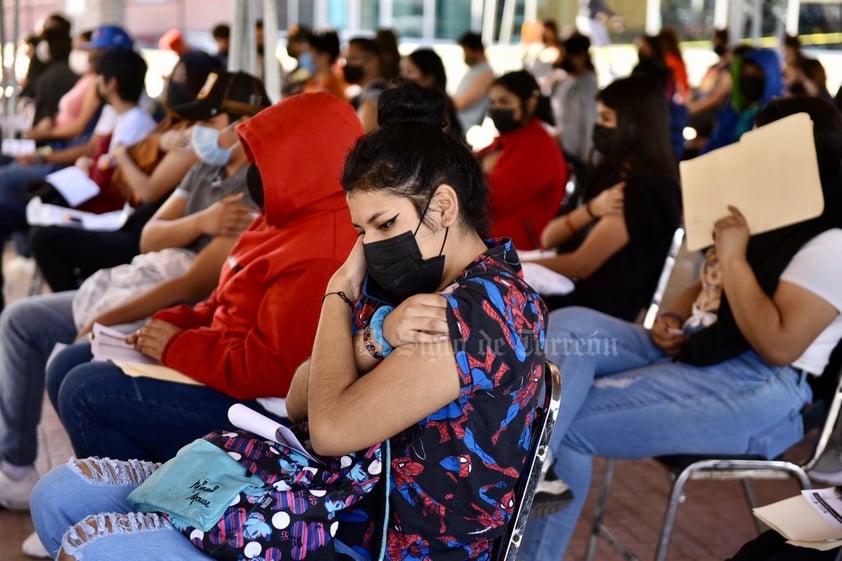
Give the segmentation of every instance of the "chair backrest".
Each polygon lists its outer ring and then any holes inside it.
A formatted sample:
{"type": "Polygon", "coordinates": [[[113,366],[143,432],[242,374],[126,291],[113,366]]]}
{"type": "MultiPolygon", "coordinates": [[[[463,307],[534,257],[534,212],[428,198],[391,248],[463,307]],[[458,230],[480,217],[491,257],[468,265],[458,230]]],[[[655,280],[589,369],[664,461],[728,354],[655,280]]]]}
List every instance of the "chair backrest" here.
{"type": "Polygon", "coordinates": [[[652,300],[643,320],[643,326],[648,329],[651,329],[657,317],[661,306],[664,293],[675,265],[678,253],[684,240],[685,232],[684,227],[680,226],[674,232],[672,241],[654,292],[652,300]]]}
{"type": "Polygon", "coordinates": [[[818,424],[819,432],[810,457],[802,466],[805,471],[811,470],[823,455],[838,423],[842,406],[842,368],[834,364],[836,369],[822,373],[822,377],[829,376],[835,377],[835,383],[825,386],[833,388],[832,394],[829,390],[823,395],[814,395],[813,405],[820,402],[824,408],[822,421],[818,424]]]}
{"type": "Polygon", "coordinates": [[[550,441],[560,405],[561,387],[561,378],[557,367],[548,359],[545,366],[544,377],[545,381],[543,403],[539,408],[534,422],[529,451],[515,491],[516,500],[514,510],[505,534],[501,538],[493,556],[494,561],[515,561],[538,483],[544,473],[543,466],[549,450],[550,441]]]}

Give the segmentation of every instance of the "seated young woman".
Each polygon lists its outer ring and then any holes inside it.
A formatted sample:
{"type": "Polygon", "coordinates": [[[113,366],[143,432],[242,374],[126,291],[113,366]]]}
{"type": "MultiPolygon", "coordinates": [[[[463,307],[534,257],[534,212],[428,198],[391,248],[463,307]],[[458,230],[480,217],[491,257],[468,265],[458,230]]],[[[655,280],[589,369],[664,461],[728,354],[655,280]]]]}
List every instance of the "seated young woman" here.
{"type": "Polygon", "coordinates": [[[649,301],[653,293],[674,233],[680,222],[681,208],[677,168],[670,144],[667,108],[658,81],[648,76],[634,76],[613,82],[597,95],[597,116],[593,134],[593,144],[596,151],[586,185],[581,187],[584,203],[551,221],[541,233],[543,247],[559,249],[558,255],[536,261],[542,265],[575,281],[575,290],[568,295],[544,297],[549,309],[572,305],[585,306],[625,320],[633,320],[649,301]]]}
{"type": "Polygon", "coordinates": [[[821,374],[842,334],[842,293],[840,260],[829,257],[842,252],[842,118],[832,105],[820,99],[790,98],[773,101],[757,115],[758,126],[791,114],[805,112],[812,118],[825,206],[821,217],[752,237],[741,211],[733,207],[714,226],[715,245],[702,273],[706,280],[693,283],[658,319],[650,333],[638,326],[583,307],[558,310],[550,315],[546,355],[560,366],[565,389],[552,443],[555,475],[569,485],[575,497],[571,505],[557,514],[529,522],[521,551],[524,560],[558,558],[565,550],[588,493],[593,455],[632,460],[667,454],[744,454],[775,458],[804,436],[800,410],[813,397],[807,377],[821,374]]]}
{"type": "MultiPolygon", "coordinates": [[[[390,514],[386,542],[386,558],[485,559],[510,520],[514,488],[526,457],[529,431],[543,378],[544,305],[522,279],[514,246],[506,238],[484,242],[486,190],[478,163],[466,147],[441,130],[446,101],[442,93],[408,84],[381,94],[378,117],[381,127],[362,138],[348,156],[342,178],[352,222],[361,235],[344,264],[335,272],[325,291],[311,359],[298,369],[286,401],[291,419],[308,419],[314,452],[336,456],[391,440],[390,514]],[[428,310],[444,310],[446,320],[430,322],[428,310]]],[[[112,463],[102,460],[77,460],[50,473],[38,487],[32,506],[38,532],[50,552],[58,550],[62,534],[68,529],[59,559],[106,558],[119,552],[122,559],[146,559],[164,552],[180,559],[207,559],[158,514],[133,514],[125,495],[156,466],[146,463],[112,463]]],[[[366,538],[359,542],[340,528],[338,536],[347,547],[371,547],[366,538]]]]}
{"type": "Polygon", "coordinates": [[[510,238],[520,250],[536,249],[541,247],[539,240],[540,233],[557,212],[563,199],[568,176],[567,164],[558,142],[544,128],[543,124],[555,125],[549,99],[540,94],[540,89],[533,75],[526,71],[517,71],[505,74],[494,81],[489,92],[490,102],[489,115],[500,135],[492,144],[477,154],[489,186],[490,213],[492,218],[492,236],[510,238]]]}

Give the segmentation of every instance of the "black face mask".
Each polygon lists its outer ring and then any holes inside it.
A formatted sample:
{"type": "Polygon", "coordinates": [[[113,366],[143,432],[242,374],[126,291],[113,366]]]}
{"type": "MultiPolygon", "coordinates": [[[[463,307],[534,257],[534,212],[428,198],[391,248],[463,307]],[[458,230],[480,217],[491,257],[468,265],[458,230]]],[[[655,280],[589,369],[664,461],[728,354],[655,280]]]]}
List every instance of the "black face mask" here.
{"type": "Polygon", "coordinates": [[[258,206],[261,210],[265,211],[264,189],[261,176],[258,168],[256,164],[253,163],[248,166],[246,174],[246,181],[248,192],[251,198],[258,206]]]}
{"type": "Polygon", "coordinates": [[[514,109],[490,109],[488,112],[489,117],[491,118],[497,130],[502,134],[510,132],[522,126],[522,124],[514,119],[514,109]]]}
{"type": "Polygon", "coordinates": [[[606,156],[610,154],[615,142],[617,130],[616,128],[609,128],[598,124],[594,124],[592,135],[592,140],[594,148],[602,154],[606,156]]]}
{"type": "Polygon", "coordinates": [[[761,100],[764,91],[765,83],[765,79],[761,77],[749,76],[741,76],[739,83],[740,91],[742,94],[747,105],[752,104],[761,100]]]}
{"type": "Polygon", "coordinates": [[[715,45],[713,49],[714,53],[719,56],[721,57],[727,51],[727,47],[724,45],[715,45]]]}
{"type": "Polygon", "coordinates": [[[166,102],[169,108],[184,104],[191,101],[186,88],[185,84],[178,82],[171,82],[168,85],[167,89],[166,102]]]}
{"type": "Polygon", "coordinates": [[[563,57],[558,66],[563,70],[568,73],[573,73],[576,69],[572,61],[568,57],[563,57]]]}
{"type": "Polygon", "coordinates": [[[362,67],[354,65],[346,64],[343,68],[343,76],[346,82],[350,84],[355,84],[359,83],[362,79],[364,75],[364,71],[362,67]]]}
{"type": "Polygon", "coordinates": [[[444,270],[445,258],[442,252],[447,239],[449,228],[445,229],[445,236],[438,256],[424,260],[415,238],[418,228],[413,232],[406,232],[395,237],[363,245],[368,275],[384,290],[402,300],[416,294],[435,292],[440,285],[444,270]]]}

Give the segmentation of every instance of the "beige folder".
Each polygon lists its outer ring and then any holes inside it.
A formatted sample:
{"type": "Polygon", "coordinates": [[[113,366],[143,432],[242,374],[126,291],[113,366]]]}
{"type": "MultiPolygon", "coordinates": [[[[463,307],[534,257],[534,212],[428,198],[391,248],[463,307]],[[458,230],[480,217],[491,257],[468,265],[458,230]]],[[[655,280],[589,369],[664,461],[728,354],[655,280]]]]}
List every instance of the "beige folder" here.
{"type": "Polygon", "coordinates": [[[798,113],[745,133],[737,143],[680,164],[684,213],[688,250],[695,251],[713,244],[712,232],[715,221],[728,214],[727,205],[736,206],[746,218],[752,234],[761,233],[816,217],[822,213],[824,205],[812,132],[812,121],[806,113],[798,113]]]}

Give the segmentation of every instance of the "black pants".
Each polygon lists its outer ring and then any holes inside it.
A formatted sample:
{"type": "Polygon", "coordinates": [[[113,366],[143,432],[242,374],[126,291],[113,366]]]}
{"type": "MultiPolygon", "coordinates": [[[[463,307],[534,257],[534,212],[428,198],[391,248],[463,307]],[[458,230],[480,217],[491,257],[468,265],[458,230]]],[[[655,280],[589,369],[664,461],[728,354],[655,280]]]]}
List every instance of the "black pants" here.
{"type": "Polygon", "coordinates": [[[745,544],[730,561],[835,561],[840,553],[839,548],[827,551],[822,551],[788,545],[784,537],[774,531],[770,530],[762,534],[753,540],[745,544]]]}
{"type": "Polygon", "coordinates": [[[112,267],[128,263],[139,253],[139,240],[144,225],[154,213],[159,205],[141,205],[120,230],[113,232],[98,232],[63,226],[33,227],[30,231],[30,246],[32,254],[44,278],[53,292],[76,290],[83,280],[100,269],[112,267]]]}

